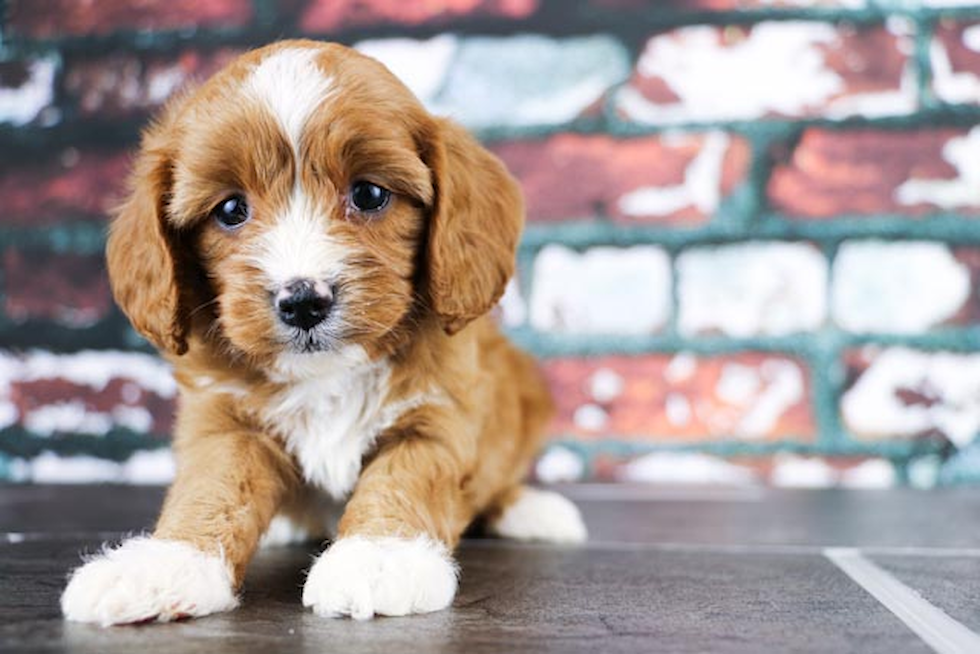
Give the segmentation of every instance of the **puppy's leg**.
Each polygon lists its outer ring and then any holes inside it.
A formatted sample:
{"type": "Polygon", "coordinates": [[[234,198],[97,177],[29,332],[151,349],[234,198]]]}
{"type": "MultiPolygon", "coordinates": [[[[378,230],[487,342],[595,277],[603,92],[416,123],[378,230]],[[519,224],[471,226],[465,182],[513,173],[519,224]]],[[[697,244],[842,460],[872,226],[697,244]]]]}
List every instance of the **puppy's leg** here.
{"type": "Polygon", "coordinates": [[[205,434],[178,444],[178,475],[168,494],[153,537],[132,538],[114,549],[108,549],[75,570],[61,599],[62,610],[69,620],[109,625],[153,621],[165,621],[229,610],[237,606],[236,590],[241,582],[248,561],[288,487],[294,482],[291,464],[278,447],[258,433],[205,434]]]}
{"type": "Polygon", "coordinates": [[[434,440],[415,438],[394,443],[383,449],[363,471],[339,525],[339,538],[315,563],[307,577],[302,602],[320,616],[368,619],[375,615],[397,616],[442,610],[452,602],[457,586],[457,568],[450,552],[473,516],[461,492],[463,472],[450,448],[434,440]]]}
{"type": "Polygon", "coordinates": [[[518,486],[501,495],[492,508],[486,513],[488,532],[501,537],[524,541],[536,541],[568,544],[585,542],[587,535],[587,531],[578,508],[570,501],[558,493],[526,486],[518,486]]]}

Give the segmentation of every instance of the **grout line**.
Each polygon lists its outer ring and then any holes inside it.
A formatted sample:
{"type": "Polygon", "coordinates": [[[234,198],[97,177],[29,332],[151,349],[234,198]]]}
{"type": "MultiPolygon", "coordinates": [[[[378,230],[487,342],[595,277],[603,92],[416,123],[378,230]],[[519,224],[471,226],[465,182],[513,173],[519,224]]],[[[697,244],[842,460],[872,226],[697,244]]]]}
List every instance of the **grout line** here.
{"type": "Polygon", "coordinates": [[[974,654],[980,651],[980,635],[972,631],[926,600],[918,593],[863,556],[859,548],[826,548],[822,554],[896,616],[938,654],[974,654]]]}

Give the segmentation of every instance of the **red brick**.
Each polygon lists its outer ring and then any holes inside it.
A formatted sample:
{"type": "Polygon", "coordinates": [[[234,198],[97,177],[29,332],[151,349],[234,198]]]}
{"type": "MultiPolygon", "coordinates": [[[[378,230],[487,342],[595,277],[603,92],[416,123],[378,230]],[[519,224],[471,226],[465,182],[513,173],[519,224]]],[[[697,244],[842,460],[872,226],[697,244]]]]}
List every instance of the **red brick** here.
{"type": "Polygon", "coordinates": [[[103,35],[121,30],[158,30],[200,27],[226,28],[243,26],[251,20],[253,13],[251,0],[9,0],[8,23],[10,29],[17,34],[37,38],[68,36],[103,35]]]}
{"type": "Polygon", "coordinates": [[[0,224],[19,226],[46,226],[73,219],[104,218],[121,193],[129,167],[130,154],[97,150],[79,150],[70,148],[60,151],[46,152],[37,159],[0,163],[0,196],[3,200],[3,209],[0,213],[0,224]]]}
{"type": "Polygon", "coordinates": [[[16,323],[31,320],[48,320],[72,327],[87,327],[106,317],[113,305],[101,255],[85,256],[63,253],[26,253],[11,248],[3,253],[3,307],[5,316],[16,323]]]}
{"type": "Polygon", "coordinates": [[[980,129],[972,132],[951,128],[904,131],[858,130],[835,131],[820,129],[808,129],[795,147],[789,150],[778,148],[772,153],[775,164],[768,187],[768,196],[772,208],[798,218],[829,218],[845,214],[868,214],[885,213],[919,215],[945,209],[976,213],[980,208],[975,191],[970,192],[974,182],[966,169],[969,162],[948,159],[951,155],[950,145],[966,154],[967,149],[980,138],[980,129]],[[900,201],[899,189],[911,179],[932,181],[949,188],[930,193],[930,198],[900,201]]]}
{"type": "Polygon", "coordinates": [[[668,124],[722,120],[751,120],[769,117],[833,117],[909,114],[917,105],[914,85],[903,82],[913,43],[911,36],[879,25],[862,27],[798,21],[763,23],[752,26],[688,26],[651,37],[639,59],[629,85],[618,95],[617,108],[625,118],[645,123],[668,124]],[[770,83],[762,82],[767,76],[775,80],[770,83]]]}
{"type": "Polygon", "coordinates": [[[106,56],[70,58],[65,65],[64,85],[67,97],[75,102],[82,116],[103,119],[137,117],[161,106],[173,93],[187,84],[204,81],[238,55],[242,51],[228,48],[210,52],[187,50],[177,55],[138,57],[126,52],[117,52],[106,56]]]}
{"type": "Polygon", "coordinates": [[[470,17],[490,17],[510,19],[519,19],[528,17],[538,9],[541,0],[438,0],[423,2],[404,2],[400,0],[314,0],[301,15],[300,24],[303,30],[318,32],[333,31],[345,28],[369,26],[380,24],[413,25],[428,24],[442,24],[451,20],[470,17]]]}
{"type": "MultiPolygon", "coordinates": [[[[853,4],[842,0],[810,0],[804,3],[799,0],[658,0],[655,7],[660,11],[668,10],[705,11],[727,11],[780,8],[798,8],[802,6],[831,8],[838,7],[849,7],[853,4]]],[[[651,7],[650,0],[591,0],[598,8],[612,9],[646,9],[651,7]]]]}
{"type": "Polygon", "coordinates": [[[683,355],[610,356],[582,359],[555,359],[544,362],[544,369],[558,403],[558,414],[551,431],[560,436],[591,440],[611,437],[664,442],[695,442],[733,437],[748,441],[767,441],[788,438],[813,439],[816,429],[809,403],[809,379],[804,364],[783,354],[743,353],[733,355],[699,358],[683,355]],[[763,396],[772,404],[767,412],[763,396]]]}
{"type": "MultiPolygon", "coordinates": [[[[528,215],[531,220],[550,221],[608,216],[617,221],[700,223],[712,214],[692,198],[681,206],[656,212],[630,214],[619,204],[627,194],[645,188],[660,189],[683,186],[692,163],[705,150],[706,134],[696,134],[617,139],[605,136],[589,136],[562,134],[544,140],[500,143],[493,148],[522,183],[528,204],[528,215]]],[[[727,195],[746,176],[750,149],[741,138],[732,137],[724,149],[720,174],[708,181],[721,196],[727,195]]]]}
{"type": "Polygon", "coordinates": [[[965,23],[948,20],[943,20],[937,25],[931,45],[932,89],[939,99],[947,103],[980,104],[980,22],[965,23]]]}
{"type": "Polygon", "coordinates": [[[62,355],[39,351],[17,356],[0,351],[0,387],[6,390],[0,394],[0,414],[5,424],[12,424],[41,435],[81,433],[99,435],[116,428],[126,428],[137,432],[161,435],[169,434],[174,408],[175,386],[168,370],[156,357],[118,352],[82,352],[62,355]]]}

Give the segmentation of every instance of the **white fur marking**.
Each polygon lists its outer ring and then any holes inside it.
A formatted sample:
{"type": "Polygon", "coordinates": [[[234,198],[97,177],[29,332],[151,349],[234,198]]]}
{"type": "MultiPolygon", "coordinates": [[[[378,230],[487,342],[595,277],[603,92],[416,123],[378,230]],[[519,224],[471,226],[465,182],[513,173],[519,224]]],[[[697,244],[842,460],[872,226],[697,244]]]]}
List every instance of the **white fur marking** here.
{"type": "Polygon", "coordinates": [[[345,268],[344,262],[349,250],[327,234],[329,210],[307,195],[298,184],[294,187],[289,206],[273,227],[263,234],[256,248],[247,254],[251,263],[263,271],[270,283],[270,289],[275,290],[295,279],[308,279],[314,281],[335,281],[342,275],[345,268]]]}
{"type": "Polygon", "coordinates": [[[424,537],[412,539],[351,537],[339,540],[320,556],[310,571],[304,587],[303,604],[323,617],[339,617],[347,615],[360,620],[369,619],[376,615],[400,616],[442,610],[451,604],[457,588],[457,568],[448,550],[443,544],[424,537]]]}
{"type": "Polygon", "coordinates": [[[62,611],[69,621],[98,623],[104,626],[142,622],[152,620],[163,622],[189,616],[197,617],[233,609],[237,606],[230,570],[222,558],[206,554],[183,542],[141,537],[131,539],[114,549],[108,549],[74,571],[61,598],[62,611]]]}
{"type": "Polygon", "coordinates": [[[246,83],[246,90],[266,106],[275,117],[289,139],[295,153],[299,153],[299,145],[303,129],[310,116],[327,98],[331,89],[331,78],[325,76],[316,64],[317,50],[313,48],[292,48],[284,48],[267,57],[255,67],[246,83]]]}
{"type": "Polygon", "coordinates": [[[507,508],[501,517],[489,525],[490,531],[498,536],[525,541],[537,541],[557,543],[581,543],[587,539],[587,531],[578,509],[573,503],[556,492],[524,487],[517,501],[507,508]]]}
{"type": "Polygon", "coordinates": [[[338,352],[311,354],[281,355],[276,372],[289,381],[287,387],[274,398],[263,416],[267,426],[284,439],[288,451],[298,458],[305,479],[338,499],[345,497],[353,487],[361,470],[362,459],[382,432],[393,424],[406,411],[436,399],[431,395],[420,395],[393,402],[387,402],[390,367],[386,362],[369,362],[362,347],[352,346],[338,352]]]}

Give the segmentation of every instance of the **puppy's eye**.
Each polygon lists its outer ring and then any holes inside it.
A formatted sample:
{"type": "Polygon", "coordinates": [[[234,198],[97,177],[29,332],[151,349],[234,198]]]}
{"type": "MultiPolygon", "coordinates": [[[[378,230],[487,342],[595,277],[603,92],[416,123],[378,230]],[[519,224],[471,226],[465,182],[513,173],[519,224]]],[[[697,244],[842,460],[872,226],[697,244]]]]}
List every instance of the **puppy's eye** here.
{"type": "Polygon", "coordinates": [[[374,213],[380,211],[386,207],[390,200],[391,193],[386,189],[370,182],[362,181],[358,181],[351,186],[350,193],[350,204],[355,210],[365,213],[374,213]]]}
{"type": "Polygon", "coordinates": [[[240,195],[234,195],[227,198],[220,203],[212,210],[211,215],[221,226],[227,229],[233,229],[238,227],[248,220],[250,216],[250,209],[244,197],[240,195]]]}

